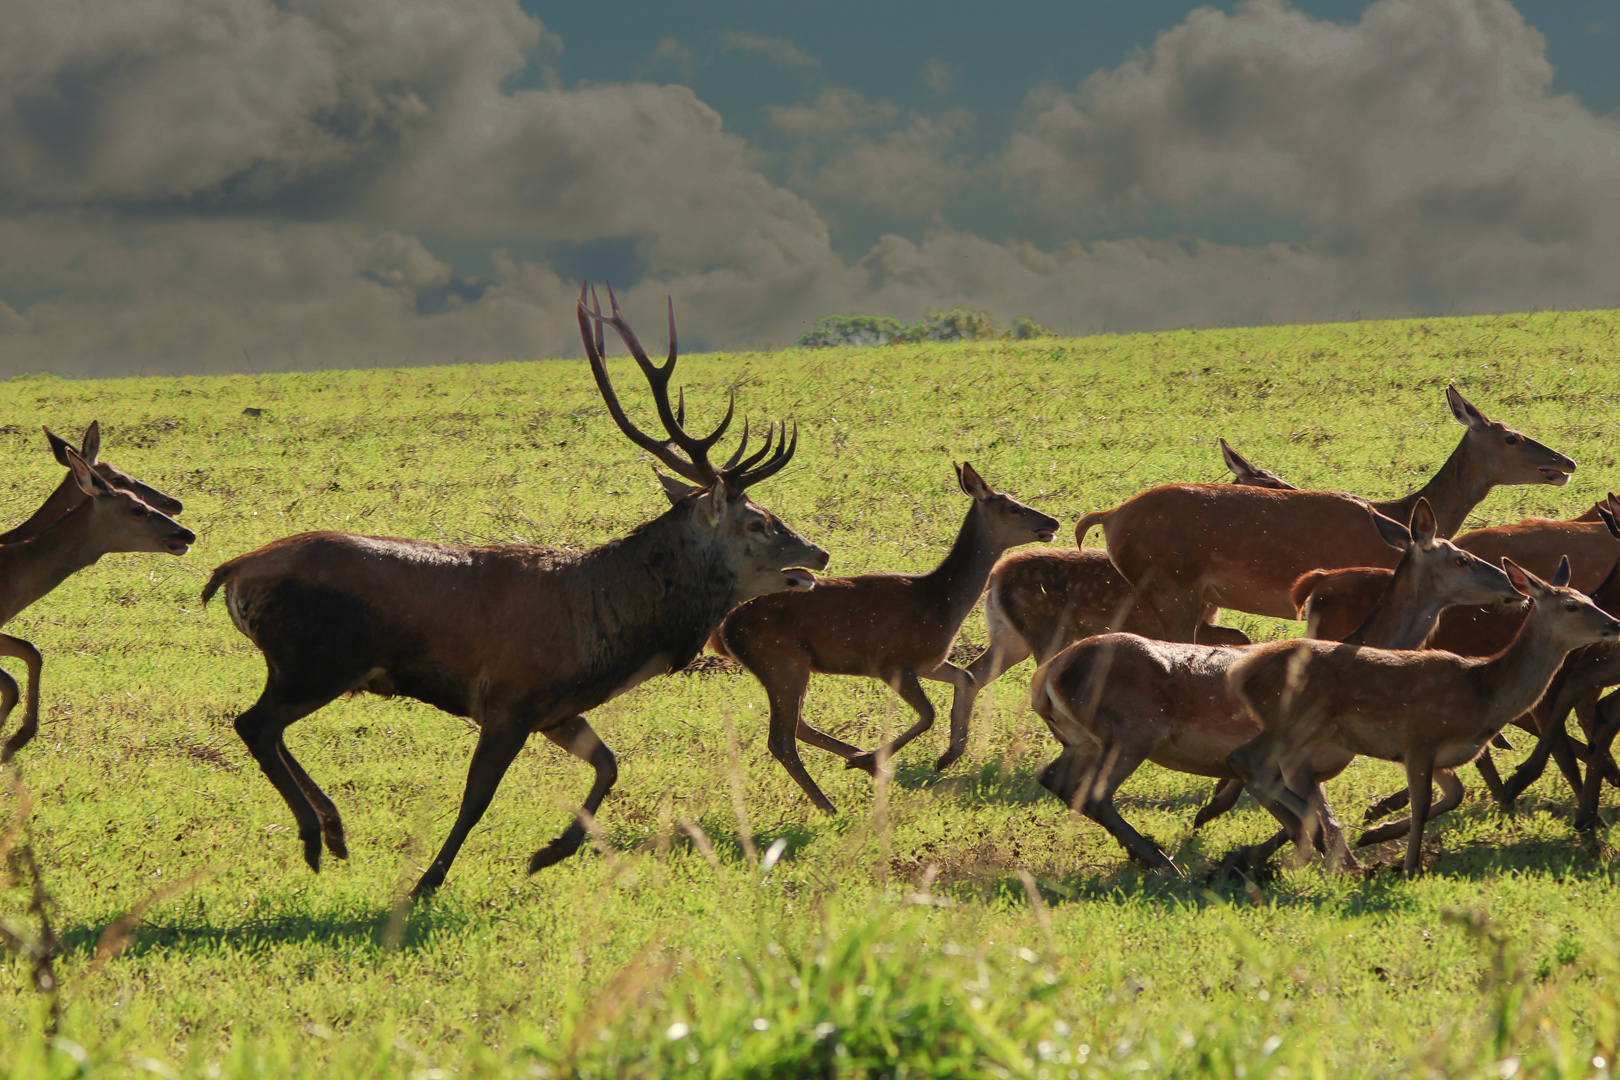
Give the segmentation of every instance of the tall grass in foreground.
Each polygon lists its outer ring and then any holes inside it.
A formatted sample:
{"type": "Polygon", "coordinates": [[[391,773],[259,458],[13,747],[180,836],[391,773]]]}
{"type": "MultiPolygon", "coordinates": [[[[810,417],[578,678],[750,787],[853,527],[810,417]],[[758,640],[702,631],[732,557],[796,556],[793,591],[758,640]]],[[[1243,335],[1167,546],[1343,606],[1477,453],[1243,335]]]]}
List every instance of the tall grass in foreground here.
{"type": "MultiPolygon", "coordinates": [[[[343,809],[353,856],[309,874],[285,810],[230,728],[263,680],[261,657],[197,591],[213,565],[278,537],[318,527],[456,541],[531,541],[579,548],[621,534],[665,505],[645,462],[606,417],[582,362],[81,383],[35,377],[0,383],[0,519],[20,520],[58,480],[37,424],[66,433],[100,417],[106,458],[182,498],[199,542],[190,557],[114,557],[79,575],[6,627],[45,653],[41,735],[18,759],[27,799],[0,785],[0,823],[38,868],[9,862],[0,918],[19,941],[52,938],[60,1011],[55,1038],[32,958],[0,955],[0,1077],[80,1076],[1045,1075],[1593,1075],[1607,1073],[1616,1033],[1614,829],[1576,836],[1556,778],[1534,787],[1509,816],[1475,796],[1429,829],[1424,880],[1283,868],[1271,881],[1205,880],[1225,852],[1270,834],[1270,819],[1248,805],[1196,832],[1189,826],[1208,782],[1145,767],[1121,790],[1120,810],[1190,870],[1185,882],[1142,875],[1103,831],[1059,806],[1032,779],[1053,752],[1017,669],[981,696],[968,755],[937,778],[938,727],[903,754],[886,786],[811,750],[804,760],[842,813],[818,815],[766,752],[763,692],[749,676],[714,672],[659,679],[593,712],[592,723],[619,755],[621,780],[597,819],[593,850],[529,878],[525,859],[561,828],[589,783],[589,769],[541,740],[524,750],[434,903],[409,911],[394,902],[441,840],[461,792],[473,736],[462,721],[406,700],[340,700],[288,729],[288,743],[343,809]]],[[[1620,400],[1620,314],[1602,312],[683,358],[680,378],[708,408],[733,385],[747,414],[800,420],[800,455],[758,498],[832,553],[834,573],[932,567],[965,511],[949,463],[967,458],[994,484],[1066,520],[1165,480],[1221,480],[1217,435],[1293,482],[1386,497],[1421,484],[1457,441],[1440,393],[1453,380],[1482,408],[1580,461],[1569,486],[1499,489],[1468,525],[1581,512],[1617,483],[1611,419],[1620,400]]],[[[863,747],[887,740],[910,719],[890,690],[867,680],[814,679],[805,719],[863,747]]],[[[1401,783],[1400,770],[1362,761],[1328,787],[1343,816],[1401,783]]],[[[1230,617],[1260,639],[1298,632],[1295,623],[1230,617]]],[[[621,357],[627,408],[651,415],[621,357]]]]}

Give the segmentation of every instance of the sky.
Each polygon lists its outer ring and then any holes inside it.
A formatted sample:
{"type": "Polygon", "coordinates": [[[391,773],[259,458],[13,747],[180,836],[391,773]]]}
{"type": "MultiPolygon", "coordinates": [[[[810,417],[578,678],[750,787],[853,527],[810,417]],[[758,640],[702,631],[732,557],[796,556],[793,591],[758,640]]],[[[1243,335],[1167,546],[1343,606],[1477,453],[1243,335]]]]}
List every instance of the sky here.
{"type": "Polygon", "coordinates": [[[958,303],[1079,333],[1620,305],[1620,80],[1614,74],[1620,15],[1612,0],[1419,0],[969,4],[830,0],[814,5],[597,3],[565,5],[493,0],[11,0],[0,46],[0,373],[158,374],[426,364],[580,354],[573,308],[581,278],[612,280],[633,323],[654,331],[671,296],[686,350],[789,346],[823,314],[864,312],[913,319],[958,303]]]}

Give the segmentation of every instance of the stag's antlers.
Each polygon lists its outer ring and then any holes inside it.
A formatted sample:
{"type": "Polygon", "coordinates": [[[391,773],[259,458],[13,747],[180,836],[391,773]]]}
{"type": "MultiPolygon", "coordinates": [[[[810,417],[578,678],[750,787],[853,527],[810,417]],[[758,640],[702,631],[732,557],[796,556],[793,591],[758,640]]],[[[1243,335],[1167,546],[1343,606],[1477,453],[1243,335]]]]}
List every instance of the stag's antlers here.
{"type": "Polygon", "coordinates": [[[745,458],[750,431],[746,419],[741,445],[723,467],[717,469],[708,461],[708,452],[724,434],[734,416],[735,392],[731,393],[727,413],[715,430],[703,438],[694,438],[684,430],[684,390],[672,409],[667,388],[677,359],[677,344],[672,299],[669,306],[669,355],[662,367],[652,362],[623,317],[609,284],[610,316],[603,317],[593,286],[583,285],[578,306],[579,325],[595,381],[612,417],[625,435],[680,476],[705,488],[723,480],[727,487],[738,492],[774,474],[790,461],[797,448],[796,421],[790,442],[787,437],[787,421],[781,422],[779,440],[777,423],[769,424],[765,446],[745,458]],[[603,358],[605,351],[602,324],[612,324],[648,380],[658,414],[670,438],[666,443],[639,430],[629,419],[612,388],[603,358]],[[591,308],[585,305],[589,294],[591,308]]]}

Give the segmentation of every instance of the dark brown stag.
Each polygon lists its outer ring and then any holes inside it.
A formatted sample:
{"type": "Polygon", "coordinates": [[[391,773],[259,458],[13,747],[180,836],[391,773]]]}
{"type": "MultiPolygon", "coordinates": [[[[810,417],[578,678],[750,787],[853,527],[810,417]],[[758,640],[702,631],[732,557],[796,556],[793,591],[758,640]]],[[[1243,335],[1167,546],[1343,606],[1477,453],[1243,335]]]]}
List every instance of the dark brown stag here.
{"type": "Polygon", "coordinates": [[[1564,484],[1575,467],[1574,461],[1482,414],[1453,388],[1446,388],[1452,416],[1467,428],[1457,448],[1428,485],[1400,500],[1381,502],[1335,492],[1280,491],[1226,484],[1172,485],[1151,489],[1108,511],[1085,515],[1076,526],[1077,539],[1096,523],[1103,526],[1111,559],[1173,640],[1192,641],[1199,622],[1211,608],[1226,607],[1281,618],[1295,617],[1290,588],[1300,575],[1316,568],[1391,566],[1394,560],[1365,513],[1366,506],[1398,521],[1408,520],[1419,497],[1431,504],[1443,536],[1453,536],[1471,509],[1495,486],[1507,484],[1564,484]]]}
{"type": "Polygon", "coordinates": [[[977,602],[996,559],[1011,546],[1052,539],[1060,522],[1003,493],[993,491],[967,462],[957,467],[959,485],[972,501],[952,549],[936,569],[926,574],[871,573],[851,578],[824,578],[813,593],[762,597],[743,606],[726,619],[710,643],[716,651],[740,661],[766,688],[770,711],[769,748],[818,809],[831,813],[836,809],[806,772],[797,752],[797,739],[845,758],[849,766],[873,773],[911,740],[930,728],[936,714],[918,679],[950,682],[960,690],[973,677],[946,659],[964,619],[977,602]],[[803,699],[811,673],[863,676],[884,680],[918,715],[918,721],[892,742],[868,754],[809,725],[802,717],[803,699]]]}
{"type": "MultiPolygon", "coordinates": [[[[687,482],[664,481],[672,508],[623,538],[581,553],[524,545],[465,546],[327,532],[285,538],[218,567],[204,591],[204,601],[223,586],[232,622],[263,651],[269,673],[261,697],[235,721],[236,730],[292,811],[310,868],[319,870],[322,841],[336,858],[347,854],[339,811],[292,756],[282,737],[287,726],[346,692],[406,695],[472,720],[480,730],[459,812],[445,844],[412,891],[417,898],[435,891],[528,736],[536,732],[593,766],[596,778],[582,806],[593,815],[616,779],[616,760],[582,714],[647,679],[687,665],[730,609],[753,596],[785,589],[809,589],[828,555],[746,496],[747,489],[785,467],[797,445],[773,424],[761,449],[744,458],[748,438],[724,467],[710,465],[708,454],[727,429],[733,411],[704,439],[686,434],[683,408],[671,407],[668,384],[677,358],[672,307],[668,361],[652,364],[613,302],[610,318],[586,308],[583,291],[577,315],[593,375],[607,408],[625,435],[687,482]],[[650,384],[667,441],[648,436],[631,423],[613,391],[601,351],[603,322],[615,327],[650,384]]],[[[575,853],[586,833],[578,818],[528,862],[531,873],[575,853]]]]}

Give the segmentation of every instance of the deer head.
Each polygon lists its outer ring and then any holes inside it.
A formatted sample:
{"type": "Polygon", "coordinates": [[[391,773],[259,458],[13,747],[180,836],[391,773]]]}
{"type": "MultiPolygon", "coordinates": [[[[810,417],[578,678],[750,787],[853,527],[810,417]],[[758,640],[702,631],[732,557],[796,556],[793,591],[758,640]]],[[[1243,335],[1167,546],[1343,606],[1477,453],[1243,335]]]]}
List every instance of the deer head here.
{"type": "Polygon", "coordinates": [[[1479,460],[1486,463],[1485,470],[1495,484],[1540,484],[1564,485],[1577,466],[1573,460],[1503,424],[1489,419],[1453,386],[1447,386],[1446,400],[1456,421],[1469,429],[1465,438],[1479,460]]]}

